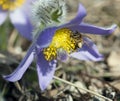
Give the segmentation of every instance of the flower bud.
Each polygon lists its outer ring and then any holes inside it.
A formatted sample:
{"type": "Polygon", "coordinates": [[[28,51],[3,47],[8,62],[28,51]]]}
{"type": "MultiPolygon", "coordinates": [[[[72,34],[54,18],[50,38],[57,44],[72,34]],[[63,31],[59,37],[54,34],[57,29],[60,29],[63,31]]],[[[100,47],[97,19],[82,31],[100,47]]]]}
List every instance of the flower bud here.
{"type": "Polygon", "coordinates": [[[32,22],[35,27],[36,28],[40,28],[38,29],[48,27],[57,26],[61,24],[63,24],[64,20],[65,22],[66,9],[66,5],[64,1],[65,0],[38,0],[34,2],[32,8],[32,13],[31,17],[32,16],[31,18],[32,22]]]}

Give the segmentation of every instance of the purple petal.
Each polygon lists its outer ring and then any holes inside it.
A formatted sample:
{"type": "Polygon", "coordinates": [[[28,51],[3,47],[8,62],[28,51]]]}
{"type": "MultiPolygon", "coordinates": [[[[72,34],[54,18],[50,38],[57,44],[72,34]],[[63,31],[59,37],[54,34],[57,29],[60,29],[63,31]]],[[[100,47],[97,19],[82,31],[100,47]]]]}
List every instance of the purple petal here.
{"type": "Polygon", "coordinates": [[[50,43],[54,34],[56,30],[56,27],[52,27],[54,28],[48,28],[42,31],[39,36],[37,40],[37,44],[38,44],[40,48],[47,47],[50,43]]]}
{"type": "Polygon", "coordinates": [[[106,35],[110,34],[116,29],[117,25],[115,25],[115,24],[108,28],[100,27],[99,27],[92,25],[84,23],[82,23],[79,25],[72,26],[68,27],[72,30],[75,30],[80,32],[83,33],[95,34],[102,35],[106,35]]]}
{"type": "Polygon", "coordinates": [[[80,24],[85,16],[86,16],[86,10],[82,4],[79,4],[78,12],[77,13],[76,17],[69,22],[71,24],[80,24]]]}
{"type": "Polygon", "coordinates": [[[80,24],[85,16],[86,16],[86,10],[82,4],[79,4],[78,12],[77,13],[76,17],[69,22],[58,27],[61,28],[68,26],[72,26],[80,24]]]}
{"type": "Polygon", "coordinates": [[[76,58],[80,60],[85,60],[94,61],[98,61],[103,60],[103,56],[99,53],[96,46],[90,39],[86,38],[84,38],[84,42],[85,42],[81,49],[80,48],[78,52],[73,52],[75,53],[70,54],[70,56],[76,58]]]}
{"type": "Polygon", "coordinates": [[[10,13],[10,17],[11,21],[15,27],[23,37],[27,38],[28,40],[32,40],[32,33],[33,27],[30,21],[30,19],[28,15],[24,12],[22,11],[24,10],[18,9],[10,13]]]}
{"type": "Polygon", "coordinates": [[[30,17],[31,15],[31,7],[34,1],[35,2],[37,0],[25,0],[24,4],[18,9],[20,9],[24,11],[26,15],[27,13],[30,17]]]}
{"type": "Polygon", "coordinates": [[[30,48],[27,53],[27,54],[20,64],[17,68],[12,74],[8,75],[4,75],[3,78],[9,81],[13,82],[17,81],[21,79],[24,73],[27,69],[33,60],[34,56],[34,51],[33,53],[34,46],[30,47],[30,48]]]}
{"type": "Polygon", "coordinates": [[[7,17],[8,12],[6,11],[4,11],[0,9],[0,25],[2,25],[6,19],[7,17]]]}
{"type": "Polygon", "coordinates": [[[54,60],[49,62],[45,60],[44,56],[42,52],[41,51],[38,55],[37,64],[37,68],[39,83],[40,87],[42,91],[46,89],[46,88],[50,83],[51,79],[52,80],[56,67],[56,62],[58,61],[54,60]]]}
{"type": "MultiPolygon", "coordinates": [[[[25,10],[25,7],[29,7],[30,7],[32,3],[36,1],[37,0],[25,0],[25,4],[24,2],[23,7],[25,10]]],[[[26,8],[27,10],[29,8],[26,8]]]]}

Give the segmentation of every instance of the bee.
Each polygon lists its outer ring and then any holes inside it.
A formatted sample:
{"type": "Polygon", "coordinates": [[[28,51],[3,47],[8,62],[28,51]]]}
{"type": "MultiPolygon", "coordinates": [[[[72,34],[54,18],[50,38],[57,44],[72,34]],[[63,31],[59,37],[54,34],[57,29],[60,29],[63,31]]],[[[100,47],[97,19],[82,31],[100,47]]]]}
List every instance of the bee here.
{"type": "Polygon", "coordinates": [[[74,32],[71,34],[71,37],[74,38],[76,44],[76,48],[74,49],[82,48],[83,44],[85,44],[89,47],[90,47],[89,43],[88,43],[82,38],[86,37],[90,39],[92,38],[86,35],[84,35],[77,31],[74,32]]]}
{"type": "Polygon", "coordinates": [[[82,34],[77,31],[73,32],[71,35],[71,37],[74,38],[76,45],[76,49],[81,48],[83,44],[83,38],[82,34]]]}

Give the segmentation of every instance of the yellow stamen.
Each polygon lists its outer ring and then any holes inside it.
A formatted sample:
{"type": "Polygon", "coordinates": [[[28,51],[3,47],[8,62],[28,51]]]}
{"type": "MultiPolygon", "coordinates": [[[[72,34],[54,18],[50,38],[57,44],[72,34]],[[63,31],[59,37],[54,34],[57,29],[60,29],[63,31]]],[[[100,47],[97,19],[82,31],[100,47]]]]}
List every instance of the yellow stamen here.
{"type": "MultiPolygon", "coordinates": [[[[49,61],[56,58],[57,56],[57,52],[59,49],[63,49],[65,51],[69,54],[74,51],[76,50],[76,46],[78,43],[78,41],[75,41],[78,40],[78,36],[77,39],[76,38],[75,36],[74,38],[74,34],[70,29],[66,28],[62,28],[62,29],[57,30],[55,33],[51,43],[49,46],[50,47],[48,47],[43,50],[43,54],[45,55],[45,59],[49,61]]],[[[81,36],[80,39],[81,41],[81,36]]],[[[80,45],[80,40],[79,43],[80,45]]],[[[81,48],[80,46],[79,48],[81,48]]]]}
{"type": "Polygon", "coordinates": [[[21,6],[25,1],[26,0],[0,0],[0,7],[4,10],[13,10],[21,6]]]}

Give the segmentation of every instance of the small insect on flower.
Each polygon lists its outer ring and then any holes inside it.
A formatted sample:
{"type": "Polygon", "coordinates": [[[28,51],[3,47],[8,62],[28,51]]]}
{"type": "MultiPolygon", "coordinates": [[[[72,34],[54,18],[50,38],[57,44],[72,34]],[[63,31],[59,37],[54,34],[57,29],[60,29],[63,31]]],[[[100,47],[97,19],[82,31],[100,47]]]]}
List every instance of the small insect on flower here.
{"type": "Polygon", "coordinates": [[[33,27],[30,20],[29,15],[28,11],[29,13],[30,11],[30,7],[32,3],[33,2],[36,0],[0,0],[0,25],[2,25],[4,23],[8,16],[9,16],[11,22],[21,35],[29,40],[32,40],[32,32],[31,34],[33,27]]]}
{"type": "Polygon", "coordinates": [[[72,31],[68,28],[63,28],[56,30],[56,31],[53,37],[51,44],[50,43],[49,47],[43,49],[43,53],[45,56],[46,60],[51,61],[52,59],[56,59],[56,58],[60,59],[61,58],[60,57],[64,56],[64,59],[62,59],[60,60],[64,60],[65,59],[64,53],[69,54],[73,52],[77,52],[78,50],[78,49],[82,48],[82,47],[84,43],[83,35],[77,31],[73,32],[75,31],[72,31]],[[63,52],[64,55],[62,55],[63,52]],[[61,53],[62,56],[60,56],[61,53]]]}
{"type": "Polygon", "coordinates": [[[72,33],[71,38],[72,36],[75,40],[77,44],[76,45],[76,49],[81,48],[82,48],[83,44],[85,44],[89,46],[90,47],[86,41],[85,42],[84,37],[86,37],[90,39],[91,39],[91,37],[87,35],[83,34],[79,33],[81,32],[76,31],[72,33]]]}
{"type": "Polygon", "coordinates": [[[39,83],[41,90],[45,90],[48,85],[49,85],[51,80],[52,80],[54,73],[56,69],[57,60],[65,61],[67,58],[68,57],[72,57],[80,60],[91,61],[99,61],[103,59],[103,55],[100,54],[96,46],[89,37],[86,37],[85,34],[90,33],[88,34],[103,35],[108,35],[112,33],[116,28],[117,27],[116,25],[112,25],[112,26],[107,28],[101,27],[96,26],[89,24],[83,22],[83,19],[86,15],[86,11],[83,5],[80,4],[78,10],[78,12],[75,18],[70,21],[69,22],[59,26],[55,26],[44,29],[43,31],[38,34],[39,35],[36,41],[30,48],[27,53],[25,57],[22,61],[18,67],[12,74],[6,76],[2,76],[7,80],[13,82],[14,82],[21,79],[24,73],[32,62],[35,56],[36,61],[39,83]]]}
{"type": "Polygon", "coordinates": [[[75,32],[73,32],[71,36],[72,37],[74,38],[76,43],[78,43],[76,45],[76,49],[79,48],[81,48],[83,44],[83,38],[82,34],[77,31],[75,32]]]}

